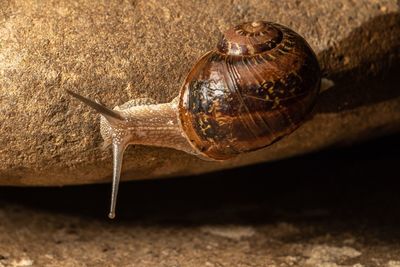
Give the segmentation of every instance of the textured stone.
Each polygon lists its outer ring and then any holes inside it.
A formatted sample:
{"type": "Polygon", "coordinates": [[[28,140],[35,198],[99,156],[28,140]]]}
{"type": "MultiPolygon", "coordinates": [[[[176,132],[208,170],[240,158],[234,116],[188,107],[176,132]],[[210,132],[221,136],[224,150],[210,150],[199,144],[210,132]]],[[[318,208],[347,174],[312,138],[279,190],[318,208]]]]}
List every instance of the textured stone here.
{"type": "Polygon", "coordinates": [[[112,107],[138,97],[149,97],[161,102],[167,102],[175,97],[185,76],[194,62],[205,52],[214,47],[221,31],[240,22],[258,19],[272,20],[289,26],[305,37],[316,52],[326,76],[334,80],[335,86],[321,95],[313,117],[295,133],[268,148],[224,162],[207,162],[171,149],[144,147],[129,147],[125,158],[123,179],[139,179],[194,174],[278,159],[325,148],[354,142],[399,130],[400,120],[399,70],[400,46],[399,8],[395,0],[379,1],[313,1],[262,1],[258,0],[197,2],[176,0],[169,1],[23,1],[1,0],[0,9],[0,185],[63,185],[109,181],[111,173],[111,152],[101,150],[101,138],[99,134],[99,116],[64,93],[64,89],[74,90],[92,98],[96,98],[112,107]]]}

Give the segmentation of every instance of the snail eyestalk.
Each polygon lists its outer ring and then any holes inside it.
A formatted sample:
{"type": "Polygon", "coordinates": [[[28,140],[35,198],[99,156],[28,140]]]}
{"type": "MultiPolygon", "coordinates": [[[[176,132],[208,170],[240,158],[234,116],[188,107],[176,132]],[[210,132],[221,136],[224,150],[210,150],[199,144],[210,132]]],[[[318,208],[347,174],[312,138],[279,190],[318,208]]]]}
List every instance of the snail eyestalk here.
{"type": "Polygon", "coordinates": [[[113,180],[112,184],[111,201],[110,211],[108,215],[109,219],[114,219],[115,217],[115,212],[118,192],[121,173],[121,169],[123,158],[123,156],[127,143],[124,139],[120,139],[117,135],[113,137],[112,147],[113,149],[113,180]]]}
{"type": "Polygon", "coordinates": [[[118,112],[107,107],[98,102],[94,101],[83,96],[70,90],[66,89],[66,92],[79,100],[94,109],[101,114],[109,121],[115,120],[119,120],[121,121],[125,120],[124,116],[118,112]]]}

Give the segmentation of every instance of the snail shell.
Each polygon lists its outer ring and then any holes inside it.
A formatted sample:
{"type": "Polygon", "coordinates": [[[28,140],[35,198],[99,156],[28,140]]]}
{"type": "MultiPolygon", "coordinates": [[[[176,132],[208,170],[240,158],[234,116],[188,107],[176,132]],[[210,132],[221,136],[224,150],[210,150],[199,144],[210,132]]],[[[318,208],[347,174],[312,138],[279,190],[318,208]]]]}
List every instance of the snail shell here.
{"type": "Polygon", "coordinates": [[[216,49],[205,54],[192,69],[186,79],[180,93],[179,112],[183,129],[186,135],[196,148],[208,157],[215,159],[226,159],[241,153],[258,149],[266,146],[296,129],[314,105],[320,84],[320,69],[314,53],[305,40],[295,32],[286,27],[275,23],[259,21],[241,24],[227,31],[218,44],[216,49]]]}
{"type": "Polygon", "coordinates": [[[106,143],[112,144],[113,152],[113,185],[111,206],[109,217],[114,218],[123,154],[128,144],[135,144],[168,147],[184,151],[204,159],[224,160],[242,153],[262,148],[295,130],[310,112],[316,100],[321,80],[321,74],[318,62],[314,53],[305,40],[295,32],[284,26],[271,22],[258,21],[241,24],[226,31],[215,49],[202,56],[191,70],[185,80],[178,96],[171,103],[156,104],[149,99],[132,100],[112,110],[99,103],[68,90],[70,94],[101,113],[101,133],[106,143]]]}

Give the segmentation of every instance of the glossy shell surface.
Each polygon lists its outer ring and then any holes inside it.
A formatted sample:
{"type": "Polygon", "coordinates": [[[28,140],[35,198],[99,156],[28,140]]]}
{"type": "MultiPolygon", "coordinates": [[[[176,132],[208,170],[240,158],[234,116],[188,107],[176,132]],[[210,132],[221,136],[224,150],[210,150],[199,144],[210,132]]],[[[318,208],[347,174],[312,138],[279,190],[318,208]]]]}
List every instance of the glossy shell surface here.
{"type": "Polygon", "coordinates": [[[315,54],[304,39],[292,30],[284,26],[269,22],[259,21],[255,22],[244,23],[226,31],[224,35],[219,42],[216,49],[205,54],[195,65],[189,73],[182,87],[179,102],[179,114],[181,125],[188,139],[197,150],[207,157],[214,159],[228,159],[240,153],[260,149],[270,144],[295,130],[304,120],[314,105],[320,87],[320,69],[315,54]]]}

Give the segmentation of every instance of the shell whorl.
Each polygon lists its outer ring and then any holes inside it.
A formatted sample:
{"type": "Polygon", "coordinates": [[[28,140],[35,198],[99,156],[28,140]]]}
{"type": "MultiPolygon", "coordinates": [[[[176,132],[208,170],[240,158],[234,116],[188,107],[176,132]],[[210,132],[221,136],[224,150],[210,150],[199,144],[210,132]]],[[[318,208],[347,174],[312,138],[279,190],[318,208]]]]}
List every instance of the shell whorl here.
{"type": "Polygon", "coordinates": [[[218,52],[229,55],[240,55],[242,56],[259,54],[272,49],[278,45],[282,41],[283,35],[282,31],[273,23],[261,21],[256,21],[250,22],[243,23],[226,31],[217,46],[218,52]]]}
{"type": "Polygon", "coordinates": [[[295,130],[304,120],[314,105],[319,88],[321,72],[316,56],[306,41],[294,31],[280,24],[262,21],[256,22],[244,23],[227,30],[215,49],[205,54],[195,65],[189,73],[181,90],[179,105],[179,113],[181,125],[187,138],[194,147],[209,158],[218,159],[227,159],[244,152],[260,149],[276,141],[295,130]]]}

